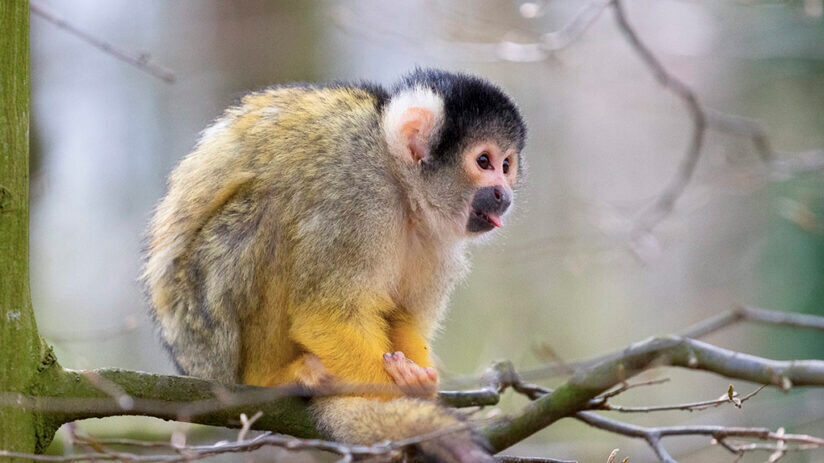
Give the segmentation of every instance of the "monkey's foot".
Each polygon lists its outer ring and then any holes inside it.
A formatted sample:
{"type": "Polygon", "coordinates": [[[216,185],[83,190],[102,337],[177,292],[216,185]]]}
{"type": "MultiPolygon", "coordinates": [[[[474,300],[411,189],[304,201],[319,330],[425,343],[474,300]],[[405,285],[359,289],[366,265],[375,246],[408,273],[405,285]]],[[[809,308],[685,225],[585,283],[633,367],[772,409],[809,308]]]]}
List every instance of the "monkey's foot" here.
{"type": "Polygon", "coordinates": [[[313,391],[322,392],[327,392],[332,390],[336,383],[334,378],[327,370],[319,358],[313,354],[305,354],[295,362],[295,376],[297,383],[313,391]]]}
{"type": "Polygon", "coordinates": [[[383,354],[385,368],[396,384],[406,395],[424,398],[434,398],[438,390],[438,372],[433,368],[426,368],[418,365],[410,359],[406,358],[402,352],[395,352],[383,354]]]}

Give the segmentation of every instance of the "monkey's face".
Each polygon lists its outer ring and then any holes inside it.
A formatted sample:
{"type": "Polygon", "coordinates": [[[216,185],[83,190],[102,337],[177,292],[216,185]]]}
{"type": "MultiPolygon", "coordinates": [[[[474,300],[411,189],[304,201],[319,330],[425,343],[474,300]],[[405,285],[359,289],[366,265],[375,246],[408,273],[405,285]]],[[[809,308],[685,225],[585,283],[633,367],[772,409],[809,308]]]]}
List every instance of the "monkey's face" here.
{"type": "Polygon", "coordinates": [[[388,150],[408,179],[407,195],[413,204],[410,209],[434,236],[446,236],[460,239],[478,237],[503,226],[505,215],[511,208],[519,167],[519,152],[524,146],[526,128],[515,105],[497,88],[479,79],[469,76],[435,72],[417,71],[398,88],[383,108],[382,125],[388,150]]]}
{"type": "Polygon", "coordinates": [[[489,140],[472,145],[463,152],[461,167],[467,178],[472,195],[467,213],[466,232],[471,235],[481,234],[497,228],[503,227],[505,214],[509,211],[513,200],[513,189],[517,181],[519,155],[513,148],[503,149],[496,143],[489,140]]]}

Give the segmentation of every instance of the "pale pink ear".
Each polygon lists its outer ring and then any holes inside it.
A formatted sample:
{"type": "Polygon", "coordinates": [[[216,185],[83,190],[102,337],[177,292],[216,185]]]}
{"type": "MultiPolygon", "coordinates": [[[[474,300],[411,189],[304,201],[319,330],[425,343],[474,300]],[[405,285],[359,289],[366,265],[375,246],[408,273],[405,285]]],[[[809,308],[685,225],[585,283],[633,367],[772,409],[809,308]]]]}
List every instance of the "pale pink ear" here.
{"type": "Polygon", "coordinates": [[[383,119],[383,128],[390,153],[407,163],[416,164],[426,159],[443,118],[443,100],[430,89],[417,87],[403,91],[392,97],[384,112],[383,119]]]}
{"type": "Polygon", "coordinates": [[[422,107],[411,107],[406,110],[402,117],[402,121],[399,129],[407,151],[410,160],[417,163],[425,159],[429,156],[430,143],[435,123],[435,116],[430,109],[422,107]]]}

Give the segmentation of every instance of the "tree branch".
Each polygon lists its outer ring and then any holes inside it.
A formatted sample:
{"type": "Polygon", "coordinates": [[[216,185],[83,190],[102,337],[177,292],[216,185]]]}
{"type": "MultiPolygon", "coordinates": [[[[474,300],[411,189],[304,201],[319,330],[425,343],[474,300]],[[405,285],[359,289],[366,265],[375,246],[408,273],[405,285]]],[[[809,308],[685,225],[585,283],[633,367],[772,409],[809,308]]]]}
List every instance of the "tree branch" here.
{"type": "Polygon", "coordinates": [[[824,360],[777,361],[731,351],[694,340],[677,336],[668,336],[643,341],[630,346],[620,354],[604,361],[587,370],[578,372],[553,392],[540,398],[509,421],[492,424],[484,428],[483,432],[495,450],[500,451],[520,441],[560,419],[586,409],[594,398],[642,371],[654,367],[669,365],[712,372],[728,377],[777,386],[785,390],[795,386],[811,385],[824,386],[824,360]]]}
{"type": "MultiPolygon", "coordinates": [[[[804,314],[763,309],[751,307],[740,306],[730,310],[701,321],[679,332],[678,336],[694,339],[699,339],[740,322],[751,322],[770,325],[824,330],[824,317],[810,314],[804,314]]],[[[591,368],[597,364],[614,357],[621,355],[620,351],[575,362],[552,363],[518,372],[521,378],[536,380],[566,375],[591,368]]],[[[462,383],[466,381],[458,381],[462,383]]]]}
{"type": "Polygon", "coordinates": [[[49,22],[53,24],[57,27],[77,37],[107,54],[114,57],[119,60],[127,63],[151,75],[168,83],[173,83],[176,79],[174,73],[170,70],[162,66],[150,62],[149,55],[145,54],[135,55],[124,50],[75,26],[67,21],[56,13],[38,2],[32,1],[30,5],[31,12],[49,22]]]}
{"type": "MultiPolygon", "coordinates": [[[[626,413],[648,413],[652,412],[682,410],[691,411],[703,410],[719,406],[726,403],[731,403],[736,407],[741,408],[741,404],[752,398],[766,386],[763,385],[743,397],[738,398],[737,394],[726,394],[720,398],[712,400],[661,406],[652,406],[632,407],[609,404],[604,400],[601,404],[590,407],[593,409],[626,413]]],[[[602,399],[593,399],[597,401],[602,399]]]]}
{"type": "Polygon", "coordinates": [[[623,0],[612,0],[617,25],[630,44],[661,85],[681,99],[688,111],[693,124],[691,138],[676,175],[662,193],[648,209],[642,213],[632,233],[632,238],[637,239],[646,234],[673,210],[676,201],[682,194],[693,175],[698,161],[700,157],[707,125],[707,118],[695,92],[677,77],[669,72],[655,56],[649,48],[640,38],[628,20],[623,0]]]}
{"type": "MultiPolygon", "coordinates": [[[[117,369],[82,371],[63,369],[54,362],[41,372],[41,388],[34,394],[0,392],[0,407],[10,407],[37,412],[56,429],[62,424],[82,419],[129,415],[148,416],[163,419],[226,427],[243,427],[238,417],[245,412],[248,416],[262,411],[262,416],[248,425],[248,429],[273,431],[300,437],[318,438],[322,436],[315,427],[307,408],[310,391],[296,387],[269,388],[236,384],[222,384],[193,377],[165,375],[117,369]]],[[[459,407],[492,405],[498,402],[499,394],[487,386],[479,390],[463,392],[445,391],[440,394],[440,400],[446,405],[459,407]]],[[[374,392],[375,388],[366,387],[367,391],[374,392]]]]}
{"type": "Polygon", "coordinates": [[[242,427],[239,417],[241,413],[253,414],[260,410],[264,415],[251,425],[251,429],[273,431],[300,437],[321,438],[308,412],[306,398],[295,396],[302,392],[292,388],[267,388],[245,385],[226,384],[190,377],[164,375],[116,369],[94,370],[93,375],[116,387],[121,393],[113,396],[90,380],[87,372],[62,369],[58,364],[54,363],[41,372],[40,387],[30,395],[11,393],[0,393],[0,407],[14,406],[37,412],[56,428],[65,423],[86,418],[125,415],[150,416],[167,420],[186,421],[201,424],[231,427],[242,427]]]}
{"type": "Polygon", "coordinates": [[[814,329],[824,331],[824,317],[807,314],[767,310],[745,306],[741,306],[702,321],[680,332],[683,337],[701,338],[741,321],[746,321],[769,325],[814,329]]]}

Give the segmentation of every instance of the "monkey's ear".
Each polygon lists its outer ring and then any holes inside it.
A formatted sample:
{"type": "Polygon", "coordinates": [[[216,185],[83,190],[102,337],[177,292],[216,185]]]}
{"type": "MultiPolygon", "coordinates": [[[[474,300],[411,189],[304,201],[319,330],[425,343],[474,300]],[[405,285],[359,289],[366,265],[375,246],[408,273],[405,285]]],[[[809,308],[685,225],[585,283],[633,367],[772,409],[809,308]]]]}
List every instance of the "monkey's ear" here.
{"type": "Polygon", "coordinates": [[[444,115],[443,100],[430,89],[416,87],[401,92],[393,96],[385,109],[383,119],[383,129],[390,152],[405,162],[416,163],[426,159],[430,154],[430,149],[442,123],[444,115]]]}

